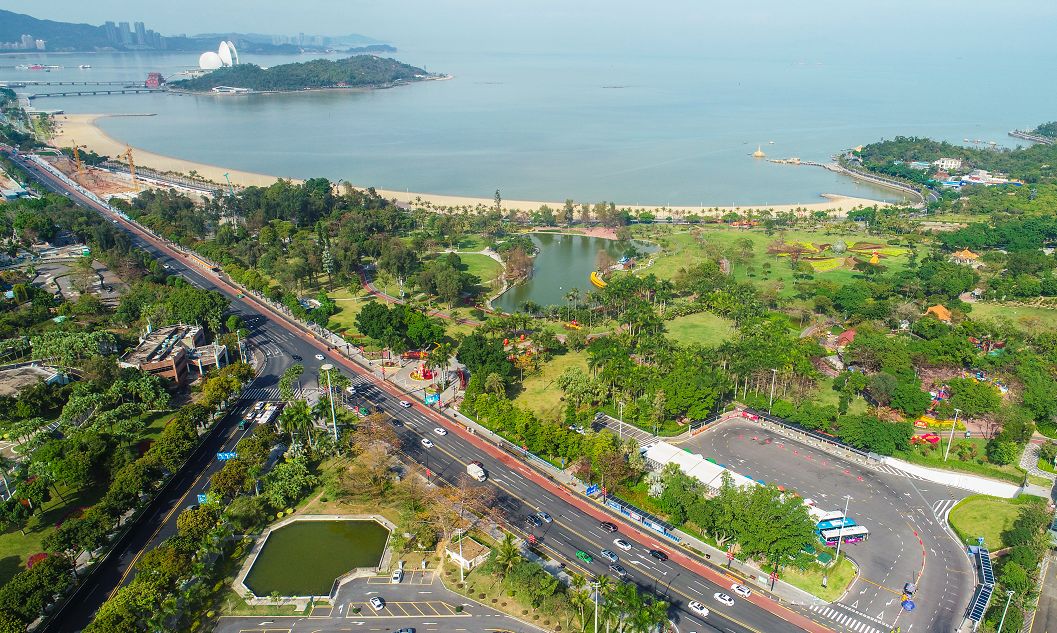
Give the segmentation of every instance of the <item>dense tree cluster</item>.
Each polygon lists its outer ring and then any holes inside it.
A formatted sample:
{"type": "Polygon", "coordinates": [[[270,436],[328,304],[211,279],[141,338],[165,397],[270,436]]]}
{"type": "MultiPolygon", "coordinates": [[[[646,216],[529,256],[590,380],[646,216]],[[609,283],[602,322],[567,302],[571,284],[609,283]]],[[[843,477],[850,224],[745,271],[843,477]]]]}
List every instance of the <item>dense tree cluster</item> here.
{"type": "Polygon", "coordinates": [[[872,170],[899,176],[903,174],[895,161],[907,162],[918,161],[932,162],[940,158],[958,158],[970,169],[984,169],[994,172],[1001,172],[1030,183],[1041,182],[1053,182],[1054,178],[1052,171],[1047,172],[1042,166],[1057,164],[1057,145],[1034,144],[1025,148],[1005,149],[976,149],[926,138],[898,136],[894,139],[865,145],[858,154],[866,167],[872,170]]]}
{"type": "Polygon", "coordinates": [[[315,88],[358,87],[380,87],[423,78],[427,75],[425,70],[387,58],[370,55],[358,55],[338,60],[319,59],[303,62],[277,65],[266,69],[256,65],[246,63],[217,69],[200,77],[172,82],[168,85],[175,89],[202,92],[208,91],[217,86],[231,86],[260,91],[294,91],[315,88]]]}

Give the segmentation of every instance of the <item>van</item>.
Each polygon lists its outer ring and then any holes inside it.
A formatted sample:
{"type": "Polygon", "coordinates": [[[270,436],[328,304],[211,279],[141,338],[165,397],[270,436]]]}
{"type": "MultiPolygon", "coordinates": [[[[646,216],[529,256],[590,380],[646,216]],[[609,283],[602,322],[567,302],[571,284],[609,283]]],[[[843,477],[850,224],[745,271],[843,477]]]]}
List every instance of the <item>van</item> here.
{"type": "Polygon", "coordinates": [[[403,570],[398,569],[393,572],[391,579],[391,584],[401,584],[403,577],[403,570]]]}

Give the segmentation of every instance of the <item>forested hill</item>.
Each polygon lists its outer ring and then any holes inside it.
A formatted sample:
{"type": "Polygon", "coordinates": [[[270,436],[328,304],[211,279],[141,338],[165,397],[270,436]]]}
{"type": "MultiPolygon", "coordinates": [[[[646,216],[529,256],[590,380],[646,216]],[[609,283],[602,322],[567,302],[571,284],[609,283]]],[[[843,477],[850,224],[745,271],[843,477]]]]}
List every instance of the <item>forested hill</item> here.
{"type": "Polygon", "coordinates": [[[169,86],[182,90],[204,92],[219,86],[229,86],[261,91],[289,91],[318,88],[349,87],[377,87],[424,79],[430,76],[425,70],[387,58],[364,55],[358,55],[338,60],[319,59],[300,63],[285,64],[265,69],[252,64],[242,64],[218,69],[195,79],[172,82],[169,86]]]}
{"type": "MultiPolygon", "coordinates": [[[[894,139],[865,145],[858,153],[867,169],[914,179],[924,177],[924,172],[915,172],[905,165],[893,165],[894,161],[922,161],[931,162],[943,157],[960,159],[969,168],[975,168],[1004,173],[1029,183],[1057,181],[1057,174],[1053,166],[1057,164],[1057,145],[1032,145],[1010,149],[977,149],[926,138],[898,136],[894,139]]],[[[1048,126],[1042,126],[1044,130],[1049,130],[1048,126]]]]}

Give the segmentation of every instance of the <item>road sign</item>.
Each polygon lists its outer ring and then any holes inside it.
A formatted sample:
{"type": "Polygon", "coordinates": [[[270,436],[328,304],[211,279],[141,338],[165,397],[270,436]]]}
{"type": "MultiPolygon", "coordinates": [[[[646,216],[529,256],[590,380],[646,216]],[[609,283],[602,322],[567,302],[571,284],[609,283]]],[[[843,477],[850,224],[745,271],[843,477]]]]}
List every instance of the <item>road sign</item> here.
{"type": "Polygon", "coordinates": [[[588,486],[585,491],[585,495],[591,496],[597,493],[600,489],[598,485],[591,484],[593,485],[588,486]]]}
{"type": "Polygon", "coordinates": [[[439,402],[440,398],[440,393],[436,394],[429,394],[425,395],[424,400],[424,404],[434,404],[439,402]]]}
{"type": "Polygon", "coordinates": [[[225,461],[237,458],[237,452],[217,452],[217,459],[220,461],[225,461]]]}
{"type": "Polygon", "coordinates": [[[199,494],[198,493],[197,498],[199,504],[204,504],[208,503],[208,495],[206,494],[199,494]]]}

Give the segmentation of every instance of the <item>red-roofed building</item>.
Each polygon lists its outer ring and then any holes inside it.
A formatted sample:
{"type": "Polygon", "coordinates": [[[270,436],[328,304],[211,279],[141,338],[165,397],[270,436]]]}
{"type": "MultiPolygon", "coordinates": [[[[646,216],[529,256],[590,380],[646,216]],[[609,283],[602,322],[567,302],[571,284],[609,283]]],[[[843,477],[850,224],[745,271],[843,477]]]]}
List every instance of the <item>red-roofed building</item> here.
{"type": "Polygon", "coordinates": [[[837,338],[836,343],[838,348],[843,348],[850,344],[854,339],[857,333],[855,329],[848,329],[840,334],[837,338]]]}

